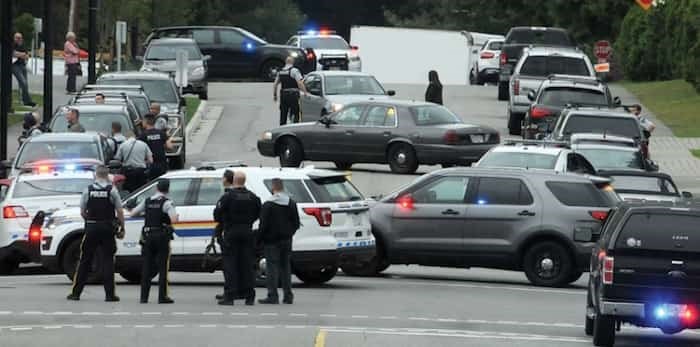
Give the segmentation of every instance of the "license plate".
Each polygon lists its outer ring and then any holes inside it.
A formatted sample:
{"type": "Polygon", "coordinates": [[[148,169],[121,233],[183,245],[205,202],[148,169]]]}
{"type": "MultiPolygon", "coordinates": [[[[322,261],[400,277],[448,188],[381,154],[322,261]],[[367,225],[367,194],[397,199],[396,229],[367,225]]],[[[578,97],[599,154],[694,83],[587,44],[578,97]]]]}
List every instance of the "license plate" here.
{"type": "Polygon", "coordinates": [[[362,223],[362,219],[359,215],[355,214],[352,214],[351,217],[351,221],[352,219],[353,226],[360,226],[362,223]]]}
{"type": "Polygon", "coordinates": [[[340,67],[336,66],[333,66],[329,67],[329,70],[340,70],[340,67]]]}
{"type": "Polygon", "coordinates": [[[483,135],[470,135],[470,139],[472,143],[481,143],[485,142],[485,136],[483,135]]]}
{"type": "Polygon", "coordinates": [[[348,232],[335,232],[334,235],[335,238],[344,239],[348,238],[349,234],[348,232]]]}

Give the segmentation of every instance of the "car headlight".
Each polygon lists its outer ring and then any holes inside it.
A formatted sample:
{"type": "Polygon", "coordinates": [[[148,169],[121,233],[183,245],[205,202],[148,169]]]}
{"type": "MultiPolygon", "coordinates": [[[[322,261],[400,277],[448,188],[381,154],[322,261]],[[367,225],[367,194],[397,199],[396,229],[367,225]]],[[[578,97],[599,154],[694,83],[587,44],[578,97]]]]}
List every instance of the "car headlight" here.
{"type": "Polygon", "coordinates": [[[201,66],[200,66],[193,69],[190,74],[192,76],[198,76],[196,77],[203,76],[205,73],[205,68],[201,66]]]}
{"type": "Polygon", "coordinates": [[[331,106],[332,112],[336,112],[342,110],[344,106],[343,104],[337,103],[333,103],[331,106]]]}
{"type": "Polygon", "coordinates": [[[291,51],[290,50],[289,55],[294,58],[298,58],[299,57],[299,53],[295,51],[291,51]]]}
{"type": "Polygon", "coordinates": [[[270,131],[267,131],[262,134],[262,140],[272,140],[273,135],[272,134],[270,131]]]}

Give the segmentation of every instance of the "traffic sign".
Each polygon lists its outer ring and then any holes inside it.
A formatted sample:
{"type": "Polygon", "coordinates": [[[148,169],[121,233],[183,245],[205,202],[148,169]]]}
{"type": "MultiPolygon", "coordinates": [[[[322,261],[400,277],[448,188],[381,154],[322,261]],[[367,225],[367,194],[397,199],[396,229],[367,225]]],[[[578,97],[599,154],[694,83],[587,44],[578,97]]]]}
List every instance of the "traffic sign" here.
{"type": "Polygon", "coordinates": [[[600,63],[595,65],[594,64],[594,68],[596,72],[597,73],[606,73],[610,72],[610,64],[608,63],[600,63]]]}
{"type": "Polygon", "coordinates": [[[644,10],[648,10],[653,6],[654,0],[636,0],[637,4],[643,8],[644,10]]]}
{"type": "Polygon", "coordinates": [[[598,58],[598,62],[601,63],[608,61],[609,58],[612,52],[612,47],[609,41],[604,40],[600,40],[595,43],[594,49],[594,53],[597,58],[598,58]]]}

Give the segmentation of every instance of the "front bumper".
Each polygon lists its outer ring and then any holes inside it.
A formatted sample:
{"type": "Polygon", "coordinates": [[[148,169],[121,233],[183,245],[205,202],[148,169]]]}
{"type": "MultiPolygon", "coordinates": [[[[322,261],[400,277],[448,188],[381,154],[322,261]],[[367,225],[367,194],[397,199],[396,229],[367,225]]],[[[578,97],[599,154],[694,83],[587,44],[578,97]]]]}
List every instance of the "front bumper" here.
{"type": "Polygon", "coordinates": [[[419,163],[430,165],[438,164],[461,165],[467,165],[477,161],[488,151],[493,147],[498,145],[498,143],[493,143],[489,144],[455,145],[416,145],[416,151],[419,163]]]}
{"type": "Polygon", "coordinates": [[[258,150],[261,155],[269,157],[273,157],[276,156],[274,143],[270,140],[258,140],[257,145],[258,150]]]}

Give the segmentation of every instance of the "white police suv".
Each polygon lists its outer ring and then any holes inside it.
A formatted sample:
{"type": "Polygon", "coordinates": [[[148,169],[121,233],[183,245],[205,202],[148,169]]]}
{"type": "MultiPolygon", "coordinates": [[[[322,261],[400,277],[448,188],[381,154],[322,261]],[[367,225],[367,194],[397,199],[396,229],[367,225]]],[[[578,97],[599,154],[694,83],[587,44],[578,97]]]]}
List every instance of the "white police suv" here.
{"type": "MultiPolygon", "coordinates": [[[[371,233],[368,213],[369,204],[343,173],[311,168],[280,168],[234,167],[230,170],[245,172],[247,179],[246,186],[264,201],[271,196],[270,183],[273,178],[281,178],[288,193],[297,202],[302,226],[293,237],[292,272],[301,280],[308,283],[324,283],[333,278],[339,267],[353,269],[371,260],[375,253],[375,239],[371,233]]],[[[172,171],[153,181],[124,199],[125,206],[132,207],[155,193],[157,180],[166,178],[170,180],[170,197],[176,206],[180,221],[174,225],[170,271],[211,272],[221,269],[221,260],[204,253],[216,225],[213,219],[213,211],[218,200],[223,194],[222,178],[224,169],[206,166],[196,169],[172,171]]],[[[72,277],[79,255],[79,250],[84,224],[78,207],[55,212],[46,221],[42,229],[41,254],[41,263],[51,270],[64,273],[72,277]]],[[[143,217],[132,217],[127,214],[125,239],[117,241],[116,269],[125,279],[136,282],[140,280],[141,262],[139,239],[143,223],[143,217]]],[[[262,245],[258,244],[256,268],[259,283],[265,279],[265,260],[262,254],[262,245]]],[[[100,269],[99,256],[95,258],[90,280],[98,282],[100,269]]]]}
{"type": "MultiPolygon", "coordinates": [[[[40,230],[30,230],[32,220],[39,210],[48,215],[59,209],[75,206],[79,206],[80,196],[83,190],[94,181],[94,167],[102,162],[98,160],[82,159],[80,160],[43,160],[24,165],[15,177],[11,179],[0,180],[0,208],[3,212],[0,216],[0,272],[5,274],[13,272],[21,262],[39,261],[39,251],[32,244],[38,245],[40,241],[40,230]]],[[[111,178],[118,185],[123,180],[123,176],[116,175],[111,178]]]]}
{"type": "Polygon", "coordinates": [[[301,48],[306,50],[308,59],[315,56],[317,64],[316,70],[335,70],[362,71],[362,63],[357,46],[352,46],[342,37],[336,34],[336,32],[325,29],[317,30],[300,31],[298,34],[293,36],[288,40],[287,45],[301,48]]]}

